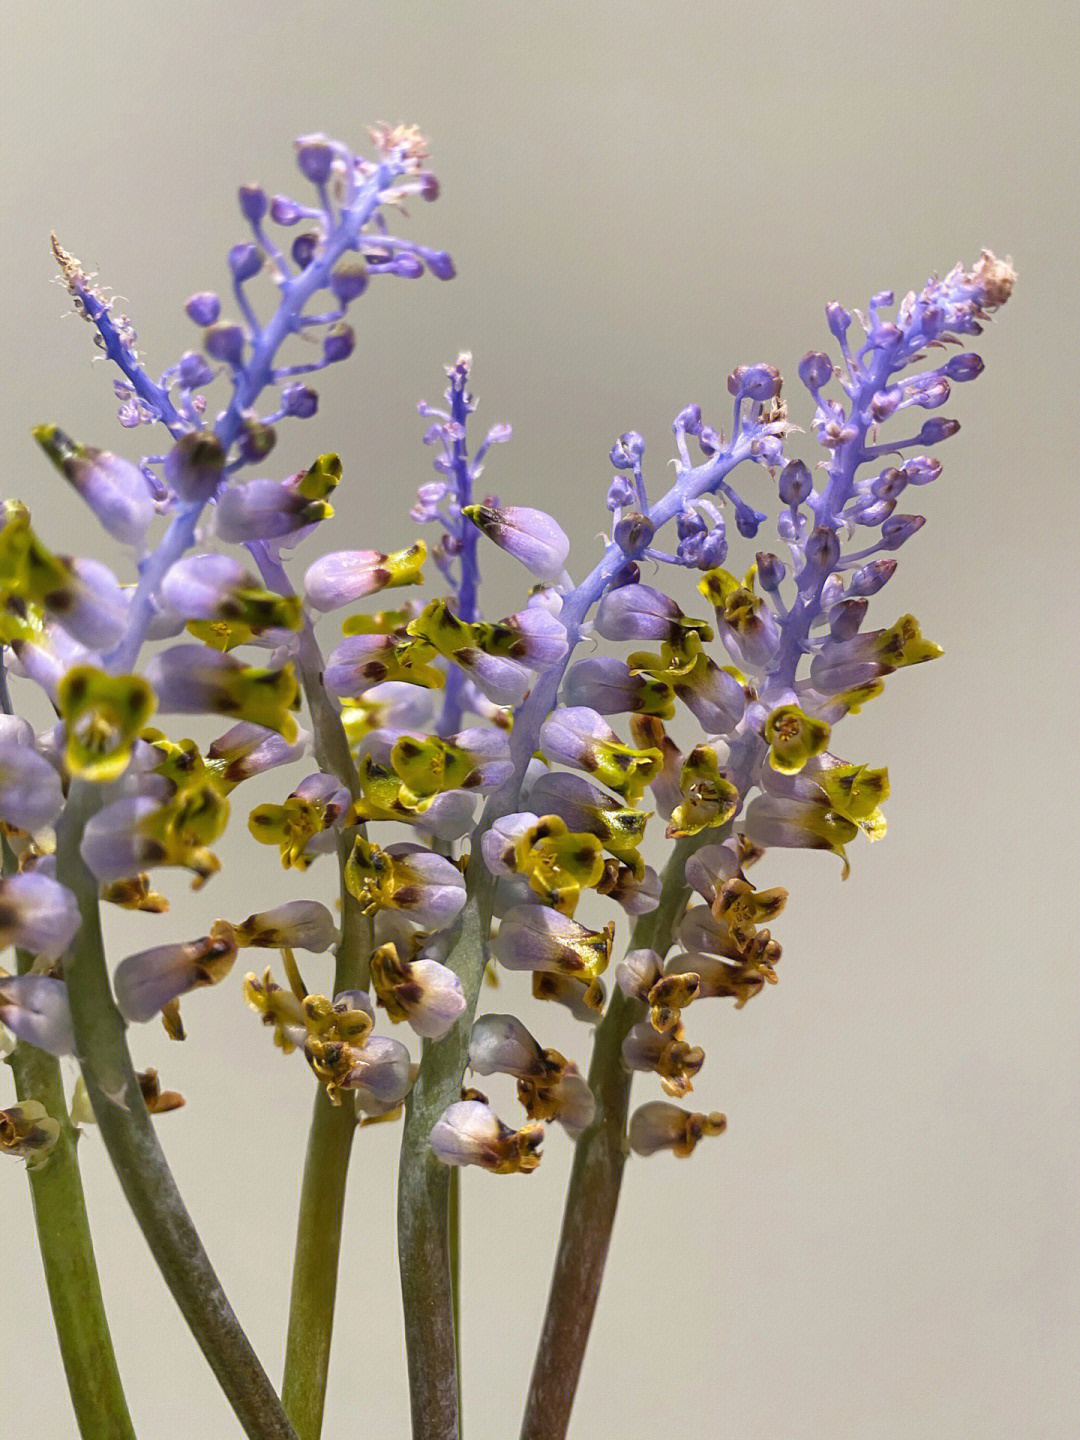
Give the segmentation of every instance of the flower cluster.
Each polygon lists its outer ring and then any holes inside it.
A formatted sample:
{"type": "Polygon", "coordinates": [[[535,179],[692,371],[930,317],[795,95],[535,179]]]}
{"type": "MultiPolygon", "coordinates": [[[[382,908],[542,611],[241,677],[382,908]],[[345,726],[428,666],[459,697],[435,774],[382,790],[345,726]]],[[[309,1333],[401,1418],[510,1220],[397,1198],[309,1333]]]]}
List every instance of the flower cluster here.
{"type": "MultiPolygon", "coordinates": [[[[621,1065],[652,1074],[661,1093],[634,1112],[627,1133],[634,1152],[687,1154],[725,1118],[683,1109],[706,1058],[683,1030],[690,1006],[722,996],[739,1008],[774,981],[781,948],[770,932],[787,894],[747,878],[767,849],[794,847],[831,851],[847,874],[852,843],[884,835],[887,769],[834,750],[833,727],[879,695],[889,674],[940,654],[908,613],[869,624],[869,601],[894,575],[897,552],[925,523],[900,501],[942,474],[933,450],[959,428],[955,420],[905,414],[938,410],[983,364],[961,346],[1010,295],[1013,271],[989,253],[901,298],[875,294],[864,315],[827,307],[836,354],[812,351],[798,365],[822,457],[815,471],[786,452],[791,431],[779,373],[766,363],[736,367],[727,380],[734,413],[720,430],[690,404],[675,419],[674,481],[651,498],[642,436],[629,431],[611,446],[607,533],[600,558],[575,583],[568,537],[548,513],[477,492],[488,452],[512,433],[498,423],[472,448],[471,356],[450,364],[444,408],[419,405],[436,478],[420,485],[409,520],[437,533],[432,543],[405,532],[392,547],[331,550],[290,575],[293,555],[330,521],[343,466],[329,451],[285,479],[265,475],[279,422],[317,412],[309,377],[352,353],[351,308],[378,277],[453,276],[447,254],[392,234],[386,214],[408,197],[436,198],[423,140],[413,129],[377,127],[370,160],[318,134],[297,141],[297,165],[315,194],[305,203],[245,185],[238,200],[251,236],[230,250],[231,312],[208,290],[186,302],[202,342],[153,380],[140,360],[134,329],[58,241],[54,251],[73,303],[116,368],[122,426],[163,426],[168,445],[136,461],[73,441],[52,424],[34,431],[44,452],[132,563],[130,576],[49,550],[21,502],[5,501],[0,521],[0,636],[6,712],[0,723],[0,813],[5,839],[0,938],[31,958],[18,975],[0,974],[0,1019],[20,1039],[58,1055],[86,1049],[67,998],[66,957],[80,929],[80,866],[103,902],[161,915],[168,906],[151,873],[177,866],[200,888],[220,867],[214,851],[241,785],[253,776],[302,767],[247,818],[252,836],[292,869],[338,865],[341,915],[310,898],[207,924],[205,935],[156,944],[113,967],[114,1002],[129,1023],[161,1016],[169,1037],[182,1039],[181,997],[225,980],[244,947],[280,951],[284,985],[268,967],[243,979],[243,994],[285,1054],[302,1054],[331,1101],[380,1120],[398,1114],[418,1073],[408,1046],[376,1027],[406,1025],[432,1051],[461,1027],[472,1072],[514,1076],[525,1123],[508,1125],[477,1090],[460,1090],[429,1131],[437,1160],[502,1173],[533,1170],[548,1122],[575,1139],[596,1122],[595,1093],[576,1065],[508,1014],[475,1015],[484,965],[530,973],[533,995],[594,1026],[610,1003],[604,979],[621,929],[630,935],[613,973],[624,1013],[621,1065]],[[480,609],[481,556],[492,545],[521,564],[528,577],[514,614],[487,620],[480,609]],[[295,953],[333,951],[351,983],[308,990],[295,953]],[[228,726],[207,747],[149,722],[209,716],[228,726]],[[57,720],[40,734],[13,712],[25,684],[42,692],[57,720]],[[277,287],[273,313],[258,318],[253,281],[277,287]],[[728,549],[738,538],[770,544],[736,565],[728,549]],[[210,387],[222,380],[232,391],[211,424],[210,387]],[[748,493],[774,497],[762,510],[733,484],[745,464],[748,493]],[[299,341],[317,358],[286,363],[279,352],[299,341]],[[315,626],[338,626],[325,658],[315,626]],[[77,823],[78,843],[65,850],[56,837],[77,823]],[[439,579],[417,599],[429,558],[439,579]],[[700,596],[687,615],[671,591],[700,596]]],[[[2,1143],[16,1154],[48,1146],[48,1117],[4,1111],[2,1143]]]]}

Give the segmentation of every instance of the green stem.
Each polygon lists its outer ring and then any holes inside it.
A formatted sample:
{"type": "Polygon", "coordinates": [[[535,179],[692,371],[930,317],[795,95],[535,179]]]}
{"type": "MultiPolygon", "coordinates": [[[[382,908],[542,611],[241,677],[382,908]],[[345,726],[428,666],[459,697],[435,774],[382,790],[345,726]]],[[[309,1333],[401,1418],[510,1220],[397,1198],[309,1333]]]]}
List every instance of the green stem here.
{"type": "MultiPolygon", "coordinates": [[[[321,1084],[316,1092],[308,1139],[297,1225],[282,1394],[283,1403],[300,1440],[320,1440],[324,1414],[337,1287],[348,1167],[357,1120],[351,1097],[334,1107],[321,1084]]],[[[360,793],[357,772],[339,710],[322,684],[323,659],[309,621],[301,637],[299,656],[301,675],[312,723],[315,753],[321,769],[338,777],[356,800],[360,793]]],[[[368,987],[374,928],[346,886],[343,876],[357,830],[344,831],[338,845],[343,934],[336,953],[334,992],[368,987]]],[[[283,572],[265,555],[262,560],[274,584],[286,594],[291,588],[283,572]]]]}
{"type": "MultiPolygon", "coordinates": [[[[630,1028],[644,1016],[644,1006],[616,989],[597,1032],[588,1079],[598,1110],[593,1126],[577,1140],[550,1292],[524,1416],[520,1440],[564,1440],[607,1257],[627,1153],[625,1135],[632,1077],[622,1064],[621,1047],[630,1028]]],[[[687,858],[701,843],[714,843],[727,832],[708,831],[677,843],[664,872],[659,906],[636,921],[629,949],[654,949],[662,956],[671,946],[673,932],[686,906],[689,890],[684,877],[687,858]]]]}
{"type": "Polygon", "coordinates": [[[295,1440],[294,1432],[269,1381],[229,1305],[179,1193],[144,1104],[125,1039],[125,1025],[112,997],[101,932],[97,885],[80,857],[79,844],[85,826],[100,801],[93,786],[73,781],[58,838],[58,874],[77,897],[83,923],[64,965],[79,1062],[101,1136],[130,1206],[168,1286],[249,1440],[295,1440]]]}
{"type": "MultiPolygon", "coordinates": [[[[347,1174],[357,1117],[350,1095],[338,1107],[331,1104],[323,1087],[318,1085],[308,1140],[297,1227],[282,1396],[282,1401],[300,1440],[319,1440],[323,1420],[336,1295],[347,1174]]],[[[333,993],[364,986],[371,947],[371,924],[342,885],[343,928],[337,956],[333,993]]],[[[343,859],[352,844],[342,841],[343,859]]]]}
{"type": "MultiPolygon", "coordinates": [[[[58,1059],[20,1039],[9,1059],[19,1102],[37,1101],[60,1126],[57,1141],[44,1164],[27,1169],[37,1234],[58,1341],[77,1424],[83,1440],[134,1440],[134,1432],[117,1366],[101,1292],[76,1149],[78,1131],[70,1121],[58,1059]]],[[[14,873],[18,861],[6,838],[0,836],[3,874],[14,873]]],[[[0,646],[0,703],[5,713],[12,713],[0,646]]],[[[17,973],[31,972],[35,957],[27,951],[16,949],[17,973]]]]}
{"type": "MultiPolygon", "coordinates": [[[[49,1054],[20,1040],[9,1060],[19,1101],[37,1100],[60,1125],[59,1139],[44,1163],[28,1171],[36,1227],[54,1321],[74,1412],[82,1440],[134,1440],[134,1431],[123,1392],[101,1294],[76,1151],[77,1132],[68,1115],[59,1062],[49,1054]]],[[[19,974],[31,969],[33,956],[17,951],[19,974]]]]}
{"type": "Polygon", "coordinates": [[[462,1440],[463,1424],[461,1351],[462,1346],[461,1319],[461,1175],[459,1167],[451,1170],[448,1206],[449,1253],[455,1349],[456,1393],[459,1439],[462,1440]]]}
{"type": "Polygon", "coordinates": [[[468,897],[457,923],[454,941],[446,963],[459,975],[467,1001],[466,1010],[444,1040],[425,1043],[423,1060],[408,1102],[402,1141],[398,1195],[399,1269],[402,1289],[414,1440],[459,1440],[457,1360],[449,1221],[451,1168],[437,1161],[428,1144],[431,1130],[447,1106],[460,1098],[461,1079],[467,1062],[469,1033],[485,968],[485,944],[490,926],[494,881],[482,860],[478,836],[474,836],[473,857],[467,871],[468,897]]]}

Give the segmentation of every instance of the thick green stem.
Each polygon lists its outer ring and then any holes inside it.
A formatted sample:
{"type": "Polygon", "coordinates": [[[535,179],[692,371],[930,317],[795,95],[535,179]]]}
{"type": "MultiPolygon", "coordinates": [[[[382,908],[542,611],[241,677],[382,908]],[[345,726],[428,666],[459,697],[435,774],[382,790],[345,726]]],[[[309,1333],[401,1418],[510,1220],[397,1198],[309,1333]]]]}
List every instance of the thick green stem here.
{"type": "MultiPolygon", "coordinates": [[[[597,1301],[610,1241],[627,1153],[625,1134],[632,1078],[621,1061],[622,1044],[631,1027],[644,1016],[644,1006],[616,989],[597,1031],[588,1080],[598,1107],[594,1124],[577,1141],[550,1292],[521,1431],[522,1440],[564,1440],[597,1301]]],[[[652,949],[663,955],[671,946],[673,932],[684,910],[690,890],[685,881],[686,859],[701,843],[723,837],[707,830],[703,835],[678,842],[665,869],[659,907],[636,921],[629,949],[652,949]]]]}
{"type": "Polygon", "coordinates": [[[490,925],[494,882],[481,857],[478,837],[474,837],[473,859],[468,868],[468,899],[460,916],[448,962],[461,980],[468,1006],[445,1040],[426,1043],[422,1065],[409,1099],[402,1142],[398,1197],[399,1265],[403,1299],[414,1440],[459,1440],[454,1300],[449,1229],[450,1168],[437,1161],[429,1146],[429,1134],[446,1107],[460,1098],[461,1080],[467,1060],[469,1034],[485,967],[485,945],[490,925]]]}
{"type": "MultiPolygon", "coordinates": [[[[297,1228],[282,1396],[283,1403],[300,1440],[319,1440],[323,1421],[338,1274],[347,1174],[357,1116],[349,1095],[338,1107],[331,1104],[322,1085],[317,1088],[308,1141],[297,1228]]],[[[342,886],[343,930],[337,953],[334,993],[364,985],[371,948],[371,924],[348,891],[342,886]]]]}
{"type": "MultiPolygon", "coordinates": [[[[44,1163],[28,1170],[35,1224],[56,1331],[74,1412],[83,1440],[134,1440],[134,1433],[118,1370],[102,1298],[76,1150],[78,1131],[70,1121],[59,1062],[54,1056],[20,1040],[6,1063],[12,1068],[18,1100],[39,1102],[60,1127],[57,1142],[44,1163]]],[[[0,838],[3,874],[14,873],[18,861],[5,836],[0,838]]],[[[0,646],[0,703],[5,713],[12,714],[0,646]]],[[[32,970],[35,956],[16,949],[17,972],[22,975],[32,970]]]]}
{"type": "Polygon", "coordinates": [[[294,1433],[276,1394],[228,1303],[180,1196],[144,1105],[125,1039],[125,1024],[113,1001],[103,948],[96,883],[81,859],[79,844],[85,824],[98,806],[98,796],[86,782],[73,782],[58,839],[58,873],[77,898],[82,918],[81,929],[64,964],[78,1057],[99,1130],[125,1195],[176,1302],[250,1440],[295,1440],[294,1433]]]}
{"type": "Polygon", "coordinates": [[[455,1361],[459,1440],[463,1439],[461,1299],[461,1175],[459,1167],[451,1170],[448,1208],[449,1254],[455,1348],[455,1361]]]}
{"type": "MultiPolygon", "coordinates": [[[[134,1440],[134,1433],[117,1367],[101,1294],[76,1151],[77,1132],[69,1120],[59,1062],[47,1053],[20,1040],[9,1060],[19,1101],[38,1101],[60,1125],[58,1141],[43,1164],[28,1170],[35,1222],[53,1317],[74,1411],[82,1440],[134,1440]]],[[[29,970],[33,957],[18,951],[19,973],[29,970]]]]}

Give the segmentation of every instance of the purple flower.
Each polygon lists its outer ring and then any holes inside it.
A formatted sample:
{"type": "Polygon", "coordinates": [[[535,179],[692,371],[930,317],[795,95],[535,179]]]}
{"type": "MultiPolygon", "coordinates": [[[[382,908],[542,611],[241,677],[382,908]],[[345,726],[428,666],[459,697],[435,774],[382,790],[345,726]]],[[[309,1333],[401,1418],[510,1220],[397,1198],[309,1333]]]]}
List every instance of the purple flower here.
{"type": "Polygon", "coordinates": [[[564,571],[569,549],[569,539],[555,520],[545,512],[525,507],[496,508],[484,505],[464,506],[462,513],[486,536],[502,549],[520,561],[540,580],[551,582],[559,580],[564,571]]]}
{"type": "Polygon", "coordinates": [[[27,744],[12,739],[0,738],[0,820],[13,827],[33,833],[54,824],[61,812],[64,800],[60,777],[52,765],[27,744]]]}
{"type": "Polygon", "coordinates": [[[48,456],[86,502],[106,531],[123,544],[141,545],[156,512],[149,484],[139,467],[113,453],[78,445],[55,426],[39,426],[32,433],[48,456]]]}
{"type": "Polygon", "coordinates": [[[0,976],[0,1021],[19,1039],[55,1056],[74,1054],[75,1045],[66,986],[62,980],[43,975],[30,973],[21,975],[0,976]]]}
{"type": "Polygon", "coordinates": [[[76,898],[65,886],[39,872],[26,871],[0,879],[0,949],[13,946],[50,959],[58,958],[65,952],[80,928],[81,919],[76,898]]]}

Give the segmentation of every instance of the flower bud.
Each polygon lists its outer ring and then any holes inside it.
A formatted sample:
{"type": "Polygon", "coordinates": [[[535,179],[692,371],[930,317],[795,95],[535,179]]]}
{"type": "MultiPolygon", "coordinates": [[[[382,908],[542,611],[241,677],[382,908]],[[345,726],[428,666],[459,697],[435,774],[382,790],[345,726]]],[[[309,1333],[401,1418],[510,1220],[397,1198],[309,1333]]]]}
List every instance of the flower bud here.
{"type": "Polygon", "coordinates": [[[282,408],[286,414],[292,417],[304,419],[312,417],[318,410],[318,393],[311,387],[301,383],[295,383],[284,387],[281,393],[282,408]]]}
{"type": "Polygon", "coordinates": [[[228,264],[235,279],[242,283],[254,277],[262,270],[263,258],[259,248],[250,242],[242,242],[232,247],[228,254],[228,264]]]}
{"type": "Polygon", "coordinates": [[[273,427],[252,417],[247,417],[243,422],[237,441],[237,446],[241,460],[247,465],[258,463],[269,455],[276,445],[276,433],[273,427]]]}
{"type": "Polygon", "coordinates": [[[277,224],[283,226],[291,226],[297,223],[301,217],[301,208],[287,196],[280,194],[274,196],[270,203],[270,217],[277,224]]]}
{"type": "Polygon", "coordinates": [[[945,374],[949,379],[959,382],[965,382],[977,378],[985,368],[984,362],[978,354],[970,352],[952,356],[943,368],[945,374]]]}
{"type": "Polygon", "coordinates": [[[698,434],[701,428],[702,420],[700,407],[695,404],[690,404],[680,411],[673,424],[673,429],[676,433],[680,431],[691,434],[698,434]]]}
{"type": "Polygon", "coordinates": [[[826,316],[828,327],[837,340],[842,343],[851,324],[852,314],[836,301],[826,304],[826,316]]]}
{"type": "Polygon", "coordinates": [[[241,326],[233,322],[219,320],[208,327],[204,336],[204,348],[211,357],[237,367],[242,364],[246,336],[241,326]]]}
{"type": "Polygon", "coordinates": [[[895,571],[898,562],[888,559],[875,559],[853,573],[849,583],[849,590],[852,595],[861,597],[874,595],[885,585],[895,571]]]}
{"type": "Polygon", "coordinates": [[[199,326],[206,327],[215,323],[220,315],[220,299],[214,292],[197,292],[188,298],[185,304],[185,310],[190,319],[199,326]]]}
{"type": "Polygon", "coordinates": [[[269,202],[265,191],[258,184],[249,184],[238,187],[238,199],[241,212],[246,220],[256,226],[266,215],[269,202]]]}
{"type": "Polygon", "coordinates": [[[328,364],[337,363],[349,357],[352,353],[355,346],[355,333],[350,325],[342,323],[336,326],[323,337],[323,359],[328,364]]]}
{"type": "Polygon", "coordinates": [[[317,185],[324,185],[330,176],[334,158],[334,147],[323,134],[313,134],[296,139],[295,143],[298,167],[310,182],[317,185]]]}
{"type": "Polygon", "coordinates": [[[649,516],[636,512],[632,512],[619,519],[614,530],[614,541],[629,558],[638,558],[651,542],[654,534],[654,526],[649,516]]]}
{"type": "Polygon", "coordinates": [[[195,431],[184,435],[177,441],[165,457],[163,471],[167,482],[182,501],[189,502],[205,502],[214,496],[224,476],[225,454],[221,441],[212,431],[195,431]]]}
{"type": "Polygon", "coordinates": [[[631,431],[624,434],[615,442],[610,453],[611,462],[617,470],[632,470],[639,464],[644,453],[645,445],[643,437],[637,432],[631,431]]]}
{"type": "Polygon", "coordinates": [[[822,352],[810,351],[800,361],[798,373],[801,381],[811,393],[815,394],[833,378],[833,366],[830,357],[822,352]]]}
{"type": "Polygon", "coordinates": [[[770,593],[776,591],[785,578],[786,568],[778,556],[770,552],[758,552],[756,558],[757,579],[763,590],[770,593]]]}
{"type": "Polygon", "coordinates": [[[640,583],[609,590],[602,598],[597,612],[595,624],[596,630],[603,638],[614,641],[650,639],[655,640],[670,640],[678,631],[678,622],[683,618],[681,610],[673,599],[649,586],[640,583]]]}
{"type": "Polygon", "coordinates": [[[177,375],[181,385],[190,390],[210,383],[214,378],[214,373],[203,357],[195,351],[189,351],[182,356],[177,366],[177,375]]]}
{"type": "Polygon", "coordinates": [[[821,571],[832,571],[840,557],[840,542],[834,530],[819,525],[812,532],[806,543],[806,562],[821,571]]]}
{"type": "Polygon", "coordinates": [[[830,638],[837,641],[846,641],[858,633],[868,608],[868,601],[864,598],[850,598],[842,601],[830,608],[829,615],[830,638]]]}
{"type": "Polygon", "coordinates": [[[361,258],[341,262],[331,276],[330,282],[332,291],[338,300],[345,306],[360,297],[368,286],[368,274],[366,265],[361,258]]]}
{"type": "Polygon", "coordinates": [[[417,247],[427,265],[430,272],[437,279],[447,281],[455,278],[456,272],[452,257],[445,251],[433,250],[426,247],[417,247]]]}
{"type": "Polygon", "coordinates": [[[777,397],[780,393],[782,385],[782,377],[776,368],[766,363],[749,366],[738,366],[728,378],[727,385],[730,394],[738,399],[747,398],[761,402],[777,397]]]}
{"type": "Polygon", "coordinates": [[[898,549],[925,525],[925,517],[914,515],[894,515],[884,521],[881,528],[881,539],[883,547],[890,550],[898,549]]]}
{"type": "Polygon", "coordinates": [[[909,484],[918,485],[931,483],[939,478],[943,468],[941,462],[934,457],[918,456],[910,459],[905,462],[903,469],[909,484]]]}
{"type": "Polygon", "coordinates": [[[612,479],[607,492],[606,503],[608,510],[613,513],[633,503],[636,498],[636,492],[632,484],[622,475],[615,475],[612,479]]]}
{"type": "Polygon", "coordinates": [[[779,497],[782,503],[788,505],[799,505],[809,497],[813,489],[812,477],[806,465],[801,460],[792,460],[785,465],[779,476],[779,497]]]}
{"type": "Polygon", "coordinates": [[[929,445],[937,444],[958,432],[960,428],[960,422],[953,419],[935,418],[925,422],[922,427],[917,438],[918,443],[929,445]]]}

